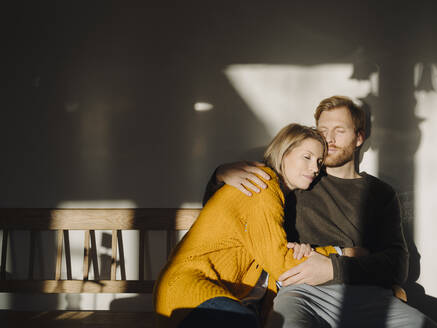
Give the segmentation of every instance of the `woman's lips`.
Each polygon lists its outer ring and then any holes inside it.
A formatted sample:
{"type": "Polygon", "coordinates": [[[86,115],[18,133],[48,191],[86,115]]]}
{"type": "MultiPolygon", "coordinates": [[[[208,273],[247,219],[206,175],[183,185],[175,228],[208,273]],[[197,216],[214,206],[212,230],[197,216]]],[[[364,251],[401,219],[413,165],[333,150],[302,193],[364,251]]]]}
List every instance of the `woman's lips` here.
{"type": "Polygon", "coordinates": [[[305,175],[303,176],[311,181],[315,180],[314,179],[314,176],[312,175],[305,175]]]}

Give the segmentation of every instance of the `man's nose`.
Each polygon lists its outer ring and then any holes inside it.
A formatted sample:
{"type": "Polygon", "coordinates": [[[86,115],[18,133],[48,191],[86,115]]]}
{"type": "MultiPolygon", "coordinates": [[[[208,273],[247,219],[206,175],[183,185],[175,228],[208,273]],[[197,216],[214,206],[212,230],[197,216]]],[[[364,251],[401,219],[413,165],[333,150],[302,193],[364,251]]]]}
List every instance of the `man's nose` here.
{"type": "Polygon", "coordinates": [[[332,143],[336,143],[335,142],[334,132],[332,131],[328,131],[326,134],[325,138],[328,144],[332,143]]]}

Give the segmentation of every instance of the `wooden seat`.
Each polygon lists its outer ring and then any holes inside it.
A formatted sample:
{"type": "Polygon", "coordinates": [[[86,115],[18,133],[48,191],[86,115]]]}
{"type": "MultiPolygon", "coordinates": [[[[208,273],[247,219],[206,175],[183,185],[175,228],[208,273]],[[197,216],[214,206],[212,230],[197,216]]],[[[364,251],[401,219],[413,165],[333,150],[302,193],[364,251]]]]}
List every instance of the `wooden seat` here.
{"type": "MultiPolygon", "coordinates": [[[[166,252],[168,256],[175,242],[175,232],[179,230],[188,230],[199,214],[200,209],[158,209],[0,209],[0,228],[3,232],[0,275],[0,292],[48,294],[71,293],[129,293],[152,294],[154,281],[145,278],[146,232],[153,230],[167,230],[166,252]],[[10,278],[6,271],[8,239],[11,230],[22,230],[30,232],[30,239],[28,265],[29,270],[27,279],[14,280],[10,278]],[[34,271],[35,257],[34,251],[37,233],[43,230],[57,230],[56,260],[55,271],[52,279],[36,280],[34,271]],[[138,280],[127,280],[124,265],[124,254],[122,232],[125,230],[139,230],[139,236],[138,280]],[[111,230],[111,271],[109,280],[99,279],[95,230],[111,230]],[[69,255],[69,233],[73,230],[84,230],[84,236],[82,272],[82,280],[72,279],[71,259],[69,255]],[[64,250],[67,273],[67,279],[61,279],[61,272],[63,248],[64,250]],[[118,250],[121,278],[116,280],[117,258],[118,250]],[[94,280],[89,280],[90,263],[94,267],[94,280]]],[[[7,327],[20,326],[31,319],[33,325],[48,327],[61,324],[65,327],[81,326],[100,327],[119,327],[123,325],[134,327],[152,327],[152,312],[116,312],[107,310],[89,311],[54,310],[41,312],[20,311],[10,310],[0,310],[0,322],[7,322],[7,327]]]]}

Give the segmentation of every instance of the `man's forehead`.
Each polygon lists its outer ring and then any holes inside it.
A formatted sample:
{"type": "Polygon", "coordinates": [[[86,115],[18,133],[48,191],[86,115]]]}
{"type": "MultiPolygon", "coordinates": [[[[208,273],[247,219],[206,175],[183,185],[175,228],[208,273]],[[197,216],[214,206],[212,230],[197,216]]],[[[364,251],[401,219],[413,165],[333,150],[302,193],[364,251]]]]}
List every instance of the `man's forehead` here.
{"type": "Polygon", "coordinates": [[[346,126],[353,125],[353,123],[352,118],[347,108],[343,107],[339,107],[341,108],[337,108],[330,110],[322,112],[317,122],[316,123],[317,127],[330,126],[346,126]]]}

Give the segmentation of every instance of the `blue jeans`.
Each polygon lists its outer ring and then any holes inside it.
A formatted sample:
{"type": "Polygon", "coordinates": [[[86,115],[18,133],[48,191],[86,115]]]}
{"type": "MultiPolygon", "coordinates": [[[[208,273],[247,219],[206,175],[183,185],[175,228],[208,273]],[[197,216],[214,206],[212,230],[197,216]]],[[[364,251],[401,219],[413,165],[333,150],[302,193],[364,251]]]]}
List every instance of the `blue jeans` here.
{"type": "Polygon", "coordinates": [[[215,297],[204,302],[190,312],[190,314],[180,323],[179,328],[198,327],[204,327],[213,328],[218,327],[222,328],[245,327],[249,327],[260,328],[259,318],[254,311],[244,306],[239,302],[226,297],[215,297]]]}

